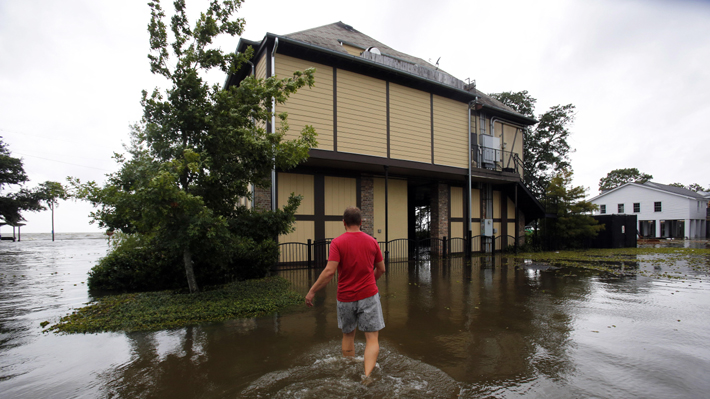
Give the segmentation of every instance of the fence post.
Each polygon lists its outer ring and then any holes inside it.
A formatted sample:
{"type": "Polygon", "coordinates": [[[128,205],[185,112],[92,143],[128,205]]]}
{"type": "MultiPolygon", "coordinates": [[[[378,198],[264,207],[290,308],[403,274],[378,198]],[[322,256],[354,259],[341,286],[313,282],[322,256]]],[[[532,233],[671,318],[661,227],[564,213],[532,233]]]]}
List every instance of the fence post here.
{"type": "Polygon", "coordinates": [[[312,267],[312,241],[313,240],[309,239],[307,241],[307,265],[309,269],[312,267]]]}
{"type": "Polygon", "coordinates": [[[445,235],[443,238],[442,250],[443,254],[443,258],[446,258],[447,256],[447,239],[445,235]]]}

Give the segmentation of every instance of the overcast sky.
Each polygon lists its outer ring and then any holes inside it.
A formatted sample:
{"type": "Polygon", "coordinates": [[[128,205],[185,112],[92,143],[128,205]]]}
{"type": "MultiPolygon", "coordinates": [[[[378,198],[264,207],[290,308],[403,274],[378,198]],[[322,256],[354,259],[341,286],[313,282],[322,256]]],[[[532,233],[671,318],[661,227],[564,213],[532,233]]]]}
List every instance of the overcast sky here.
{"type": "MultiPolygon", "coordinates": [[[[548,0],[532,1],[373,1],[345,2],[301,0],[246,1],[237,15],[246,19],[245,39],[261,40],[266,32],[285,34],[340,21],[402,52],[434,61],[441,57],[440,67],[460,79],[475,79],[479,89],[487,93],[527,90],[538,100],[536,114],[556,104],[574,103],[578,110],[570,143],[576,150],[571,156],[576,185],[586,186],[590,197],[597,194],[598,180],[613,169],[634,167],[654,176],[654,182],[710,185],[710,136],[707,121],[710,117],[710,1],[562,1],[548,0]]],[[[140,92],[164,83],[150,74],[147,57],[149,9],[146,1],[40,0],[0,0],[0,135],[15,156],[22,157],[32,187],[45,180],[65,181],[67,175],[103,183],[105,174],[115,170],[112,152],[121,152],[131,125],[141,119],[140,92]]],[[[55,214],[56,232],[98,231],[97,227],[89,225],[89,204],[70,202],[61,203],[55,214]]],[[[25,214],[28,223],[22,232],[50,232],[50,211],[25,214]]],[[[203,10],[208,2],[188,0],[188,9],[196,14],[203,10]]],[[[218,42],[225,51],[234,49],[239,39],[235,37],[218,42]]],[[[219,73],[209,75],[215,84],[225,81],[219,73]]]]}

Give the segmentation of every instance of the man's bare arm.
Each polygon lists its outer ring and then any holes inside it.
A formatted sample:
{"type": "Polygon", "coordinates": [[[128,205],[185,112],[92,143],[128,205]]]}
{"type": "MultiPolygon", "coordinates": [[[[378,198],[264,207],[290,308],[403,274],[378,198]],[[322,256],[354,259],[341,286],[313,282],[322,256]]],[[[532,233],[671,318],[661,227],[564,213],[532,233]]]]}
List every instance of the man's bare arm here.
{"type": "Polygon", "coordinates": [[[313,285],[309,291],[305,298],[305,303],[310,307],[314,306],[312,301],[315,295],[315,293],[325,287],[332,279],[334,275],[337,268],[338,262],[329,260],[325,268],[321,273],[317,281],[313,285]]]}
{"type": "Polygon", "coordinates": [[[375,264],[375,270],[374,272],[375,280],[379,279],[381,275],[385,273],[385,265],[384,260],[375,264]]]}

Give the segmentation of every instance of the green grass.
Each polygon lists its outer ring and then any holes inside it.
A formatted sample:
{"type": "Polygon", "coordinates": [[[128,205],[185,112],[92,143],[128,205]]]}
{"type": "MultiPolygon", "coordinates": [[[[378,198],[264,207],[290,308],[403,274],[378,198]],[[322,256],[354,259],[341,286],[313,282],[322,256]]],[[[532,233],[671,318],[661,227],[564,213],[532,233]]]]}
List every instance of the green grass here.
{"type": "Polygon", "coordinates": [[[149,331],[169,329],[233,319],[259,317],[273,313],[296,304],[303,303],[303,297],[290,289],[290,282],[280,277],[269,277],[258,280],[249,280],[225,285],[195,294],[179,293],[168,291],[113,295],[100,298],[64,317],[57,323],[45,330],[60,333],[90,333],[116,331],[149,331]]]}
{"type": "Polygon", "coordinates": [[[629,248],[576,250],[521,253],[509,256],[519,260],[527,259],[537,262],[565,268],[570,267],[598,271],[616,275],[623,275],[636,274],[656,278],[683,278],[690,277],[689,272],[710,275],[710,249],[684,248],[668,248],[629,248]],[[647,266],[641,270],[633,270],[640,265],[647,266]]]}

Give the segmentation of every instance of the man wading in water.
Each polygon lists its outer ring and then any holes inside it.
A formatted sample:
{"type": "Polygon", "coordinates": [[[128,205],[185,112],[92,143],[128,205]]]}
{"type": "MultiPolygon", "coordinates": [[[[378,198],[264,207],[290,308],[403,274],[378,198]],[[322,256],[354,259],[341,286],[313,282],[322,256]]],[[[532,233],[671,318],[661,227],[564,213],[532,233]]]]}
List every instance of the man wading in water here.
{"type": "Polygon", "coordinates": [[[305,303],[312,307],[315,293],[326,286],[332,279],[337,268],[338,273],[337,304],[338,326],[343,331],[342,348],[343,357],[354,357],[354,340],[356,328],[365,333],[366,345],[364,356],[365,379],[369,377],[376,364],[379,351],[378,332],[385,327],[376,280],[385,272],[385,266],[378,243],[374,238],[360,231],[361,221],[361,210],[355,207],[349,207],[344,212],[343,221],[346,232],[331,242],[327,265],[305,297],[305,303]]]}

